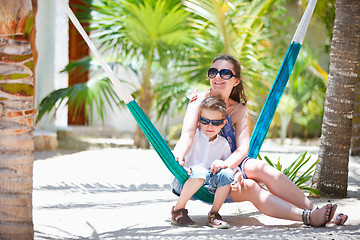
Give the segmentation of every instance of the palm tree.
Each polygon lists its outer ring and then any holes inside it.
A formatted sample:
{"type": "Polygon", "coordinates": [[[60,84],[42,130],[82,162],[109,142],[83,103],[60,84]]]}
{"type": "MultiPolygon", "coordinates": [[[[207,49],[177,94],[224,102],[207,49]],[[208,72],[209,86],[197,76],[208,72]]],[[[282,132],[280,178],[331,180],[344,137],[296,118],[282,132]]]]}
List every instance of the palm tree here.
{"type": "Polygon", "coordinates": [[[353,116],[352,126],[353,125],[352,131],[351,148],[351,155],[354,156],[360,156],[360,85],[358,82],[355,89],[355,90],[354,111],[353,116]]]}
{"type": "MultiPolygon", "coordinates": [[[[132,1],[102,0],[91,1],[86,0],[93,9],[93,20],[87,19],[87,21],[92,21],[92,28],[96,42],[99,44],[111,65],[121,65],[133,70],[137,75],[140,83],[140,87],[134,94],[145,113],[149,116],[154,97],[152,90],[152,82],[156,82],[156,75],[154,70],[158,65],[165,69],[169,65],[173,64],[174,60],[182,56],[191,37],[187,21],[188,13],[183,10],[178,0],[163,1],[161,0],[147,0],[143,1],[137,0],[132,1]]],[[[91,111],[91,101],[97,101],[99,95],[94,95],[95,97],[91,98],[88,93],[91,87],[98,86],[96,91],[103,91],[105,96],[109,93],[114,103],[118,100],[109,89],[110,84],[106,84],[106,80],[100,77],[102,84],[97,84],[98,80],[91,81],[88,83],[75,86],[67,90],[63,89],[52,93],[41,103],[40,116],[54,106],[54,102],[65,99],[67,93],[77,100],[80,98],[74,97],[77,91],[81,96],[88,96],[87,99],[89,107],[84,106],[91,111]],[[104,87],[98,87],[100,85],[104,87]]],[[[150,145],[138,126],[134,139],[134,143],[136,147],[147,147],[150,145]]],[[[126,76],[120,77],[120,79],[128,83],[126,76]]],[[[98,106],[99,111],[104,109],[98,106]]]]}
{"type": "Polygon", "coordinates": [[[358,35],[360,31],[360,2],[357,0],[336,0],[336,7],[334,27],[330,58],[330,70],[326,95],[322,128],[321,142],[319,155],[320,161],[316,168],[313,180],[313,184],[315,188],[319,189],[322,196],[347,197],[347,192],[348,168],[349,153],[352,125],[352,115],[354,106],[355,86],[360,77],[358,70],[360,58],[360,39],[358,35]]]}
{"type": "MultiPolygon", "coordinates": [[[[168,4],[167,6],[165,1],[158,1],[153,5],[150,0],[143,3],[126,3],[125,8],[128,13],[127,18],[123,20],[125,24],[124,29],[127,34],[125,41],[132,44],[131,50],[136,50],[141,52],[141,56],[144,60],[144,65],[141,69],[142,75],[142,81],[138,99],[140,106],[147,115],[149,115],[152,104],[154,98],[151,85],[152,71],[153,62],[157,60],[155,55],[158,55],[160,61],[164,59],[168,60],[169,51],[173,48],[184,46],[188,41],[189,33],[186,19],[188,15],[178,4],[168,4]]],[[[142,133],[140,128],[138,127],[134,137],[134,145],[137,147],[148,147],[148,142],[142,133]]]]}
{"type": "MultiPolygon", "coordinates": [[[[32,51],[30,41],[30,36],[33,24],[32,4],[31,0],[22,0],[14,1],[0,0],[0,7],[0,111],[1,115],[0,122],[0,184],[1,188],[0,207],[0,239],[33,239],[34,233],[32,219],[32,181],[34,152],[33,139],[34,112],[34,80],[33,69],[34,65],[32,51]]],[[[37,1],[33,1],[35,6],[37,1]]]]}
{"type": "MultiPolygon", "coordinates": [[[[264,18],[274,6],[275,0],[234,1],[218,0],[207,0],[201,1],[191,0],[187,0],[182,2],[186,6],[186,10],[192,13],[191,18],[191,25],[193,29],[196,41],[189,52],[189,58],[186,63],[182,65],[182,77],[188,81],[179,82],[176,78],[174,81],[169,81],[156,89],[157,95],[157,102],[158,112],[163,113],[173,105],[177,106],[178,111],[183,108],[184,97],[188,91],[189,87],[203,89],[208,87],[208,83],[206,79],[207,70],[214,56],[220,53],[230,53],[239,59],[242,65],[242,78],[246,80],[246,84],[249,89],[257,89],[256,94],[252,91],[248,91],[251,99],[261,96],[264,103],[266,94],[271,86],[270,81],[274,79],[276,73],[275,68],[276,64],[272,65],[274,61],[270,60],[271,55],[269,50],[271,44],[264,26],[264,18]],[[273,72],[273,76],[268,72],[273,72]],[[173,91],[166,90],[171,88],[173,91]]],[[[276,59],[275,55],[272,59],[276,59]]]]}

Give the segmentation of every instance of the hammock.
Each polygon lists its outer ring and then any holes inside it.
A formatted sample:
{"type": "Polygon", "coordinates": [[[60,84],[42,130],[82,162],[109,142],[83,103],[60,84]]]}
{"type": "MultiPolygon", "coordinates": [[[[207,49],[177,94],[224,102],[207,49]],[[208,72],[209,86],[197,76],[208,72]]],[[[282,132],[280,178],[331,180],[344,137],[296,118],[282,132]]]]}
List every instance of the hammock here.
{"type": "MultiPolygon", "coordinates": [[[[142,110],[134,99],[119,81],[111,69],[101,56],[93,43],[68,5],[64,0],[59,0],[69,18],[82,36],[108,76],[117,91],[119,97],[123,100],[140,127],[149,141],[160,157],[163,162],[172,174],[178,179],[180,183],[184,184],[188,177],[185,170],[175,159],[171,150],[161,135],[150,120],[142,110]]],[[[317,0],[310,0],[285,56],[275,79],[272,87],[254,128],[250,140],[249,157],[256,158],[259,152],[279,102],[291,73],[302,44],[307,29],[316,4],[317,0]]],[[[201,187],[195,194],[196,198],[209,203],[213,202],[214,197],[205,187],[201,187]]]]}

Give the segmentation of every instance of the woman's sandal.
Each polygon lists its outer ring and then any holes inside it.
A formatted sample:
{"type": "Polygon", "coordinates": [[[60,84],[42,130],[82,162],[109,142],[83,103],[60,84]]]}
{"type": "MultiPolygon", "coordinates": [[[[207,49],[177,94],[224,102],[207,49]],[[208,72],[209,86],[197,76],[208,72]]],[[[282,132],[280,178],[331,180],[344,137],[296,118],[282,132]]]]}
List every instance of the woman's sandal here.
{"type": "Polygon", "coordinates": [[[315,227],[323,227],[328,223],[330,222],[334,215],[336,210],[337,206],[336,204],[332,205],[333,204],[328,204],[320,208],[316,208],[315,210],[309,209],[304,209],[304,210],[302,214],[302,219],[305,225],[315,227]],[[315,224],[314,217],[312,222],[311,218],[315,216],[314,215],[317,211],[321,211],[324,208],[326,208],[324,213],[323,211],[322,221],[317,221],[315,224]]]}
{"type": "Polygon", "coordinates": [[[175,211],[174,208],[175,207],[172,207],[171,216],[172,214],[171,223],[175,225],[189,227],[199,227],[193,220],[192,221],[188,215],[188,210],[184,208],[179,209],[175,211]]]}
{"type": "Polygon", "coordinates": [[[209,212],[208,217],[208,221],[209,221],[208,225],[215,228],[222,229],[226,229],[230,228],[230,226],[227,222],[223,221],[221,215],[217,212],[209,212]]]}
{"type": "Polygon", "coordinates": [[[333,221],[331,222],[337,225],[345,225],[343,224],[347,221],[348,217],[348,216],[342,213],[338,213],[340,214],[337,214],[333,221]]]}

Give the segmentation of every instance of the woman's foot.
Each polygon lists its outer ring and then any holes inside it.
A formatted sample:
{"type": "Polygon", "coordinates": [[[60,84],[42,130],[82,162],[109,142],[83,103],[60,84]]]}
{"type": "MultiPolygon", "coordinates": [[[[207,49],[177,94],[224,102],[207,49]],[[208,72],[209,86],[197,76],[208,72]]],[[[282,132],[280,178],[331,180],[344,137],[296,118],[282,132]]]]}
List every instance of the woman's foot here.
{"type": "Polygon", "coordinates": [[[174,207],[172,207],[171,216],[172,214],[171,222],[176,225],[188,227],[198,227],[198,226],[193,220],[192,221],[188,215],[188,210],[184,208],[178,209],[179,210],[174,210],[174,207]]]}
{"type": "Polygon", "coordinates": [[[333,219],[332,223],[336,224],[337,225],[345,225],[343,224],[347,221],[348,217],[348,216],[342,213],[338,213],[340,214],[337,214],[335,218],[333,219]]]}
{"type": "Polygon", "coordinates": [[[314,210],[310,210],[306,209],[303,211],[302,218],[305,225],[309,226],[318,227],[322,227],[326,225],[333,218],[337,205],[328,204],[320,208],[318,208],[314,210]]]}
{"type": "Polygon", "coordinates": [[[220,229],[226,229],[230,228],[230,226],[227,222],[223,221],[221,215],[216,212],[209,212],[208,216],[209,226],[220,229]]]}

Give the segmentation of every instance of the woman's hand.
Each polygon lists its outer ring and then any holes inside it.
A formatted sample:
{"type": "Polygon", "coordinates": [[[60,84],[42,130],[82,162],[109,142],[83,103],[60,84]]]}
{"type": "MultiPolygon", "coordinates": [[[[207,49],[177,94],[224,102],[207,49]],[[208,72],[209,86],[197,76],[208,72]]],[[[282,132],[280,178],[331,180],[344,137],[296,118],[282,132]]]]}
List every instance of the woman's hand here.
{"type": "Polygon", "coordinates": [[[215,160],[212,164],[212,165],[210,169],[210,173],[211,171],[214,175],[215,174],[219,171],[224,168],[227,168],[228,166],[226,162],[222,160],[215,160]]]}
{"type": "Polygon", "coordinates": [[[236,183],[232,184],[232,186],[231,187],[233,191],[241,191],[241,186],[244,179],[243,178],[242,171],[239,171],[235,173],[235,178],[234,176],[235,182],[236,183]]]}

